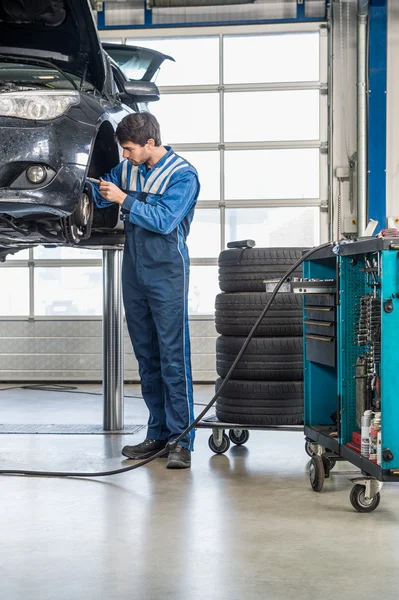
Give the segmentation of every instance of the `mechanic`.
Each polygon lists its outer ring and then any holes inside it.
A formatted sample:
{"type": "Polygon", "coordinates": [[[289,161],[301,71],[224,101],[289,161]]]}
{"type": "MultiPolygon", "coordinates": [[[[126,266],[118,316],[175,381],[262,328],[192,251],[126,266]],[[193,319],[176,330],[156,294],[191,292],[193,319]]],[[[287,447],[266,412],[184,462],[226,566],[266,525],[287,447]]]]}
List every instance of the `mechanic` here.
{"type": "MultiPolygon", "coordinates": [[[[162,450],[169,440],[177,439],[193,420],[193,396],[187,304],[189,276],[189,259],[186,241],[200,189],[197,171],[187,161],[173,152],[172,148],[161,144],[159,123],[152,114],[145,112],[126,115],[116,128],[116,137],[123,150],[123,161],[102,178],[99,186],[93,186],[95,205],[100,208],[116,203],[120,205],[126,233],[122,271],[123,298],[128,329],[139,368],[143,396],[150,413],[146,438],[142,443],[122,448],[122,454],[131,459],[144,459],[162,450]]],[[[195,431],[191,431],[168,455],[166,468],[190,468],[195,431]]]]}

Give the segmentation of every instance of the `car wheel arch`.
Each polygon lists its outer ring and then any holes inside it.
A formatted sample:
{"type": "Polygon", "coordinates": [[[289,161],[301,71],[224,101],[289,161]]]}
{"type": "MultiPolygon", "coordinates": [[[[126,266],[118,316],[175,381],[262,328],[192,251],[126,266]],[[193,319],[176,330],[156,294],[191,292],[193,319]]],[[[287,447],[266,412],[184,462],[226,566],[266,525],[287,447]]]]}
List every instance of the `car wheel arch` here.
{"type": "Polygon", "coordinates": [[[111,171],[120,161],[120,157],[118,145],[115,139],[115,129],[109,121],[103,121],[98,129],[97,134],[93,142],[89,158],[87,176],[98,178],[102,175],[111,171]]]}

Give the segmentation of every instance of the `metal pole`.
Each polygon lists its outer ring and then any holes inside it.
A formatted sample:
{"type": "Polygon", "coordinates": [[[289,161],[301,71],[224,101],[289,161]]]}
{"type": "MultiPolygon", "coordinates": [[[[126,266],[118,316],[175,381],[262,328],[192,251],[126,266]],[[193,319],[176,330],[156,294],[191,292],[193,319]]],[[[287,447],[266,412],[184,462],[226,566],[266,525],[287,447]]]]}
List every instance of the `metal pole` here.
{"type": "Polygon", "coordinates": [[[121,250],[103,250],[103,375],[103,400],[104,404],[103,429],[107,431],[123,430],[124,426],[124,366],[123,343],[123,325],[121,295],[121,250]]]}
{"type": "Polygon", "coordinates": [[[357,152],[358,162],[357,185],[358,200],[357,205],[358,237],[364,236],[365,231],[367,224],[367,153],[368,149],[367,144],[367,91],[366,87],[367,83],[367,36],[368,4],[368,0],[358,0],[358,6],[357,29],[357,152]]]}

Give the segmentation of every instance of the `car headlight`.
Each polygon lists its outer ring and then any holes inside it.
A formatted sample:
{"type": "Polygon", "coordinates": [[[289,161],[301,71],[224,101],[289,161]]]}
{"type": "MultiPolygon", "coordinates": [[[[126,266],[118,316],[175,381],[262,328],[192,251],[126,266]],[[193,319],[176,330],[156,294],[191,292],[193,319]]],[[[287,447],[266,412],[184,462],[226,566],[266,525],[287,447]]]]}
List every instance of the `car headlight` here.
{"type": "Polygon", "coordinates": [[[32,165],[26,170],[26,175],[28,179],[31,183],[38,184],[42,183],[46,180],[47,176],[46,170],[43,166],[39,165],[32,165]]]}
{"type": "Polygon", "coordinates": [[[4,93],[0,95],[0,116],[13,117],[32,120],[51,120],[67,112],[71,106],[79,104],[80,100],[79,93],[74,91],[69,92],[65,91],[40,91],[36,92],[18,92],[4,93]]]}

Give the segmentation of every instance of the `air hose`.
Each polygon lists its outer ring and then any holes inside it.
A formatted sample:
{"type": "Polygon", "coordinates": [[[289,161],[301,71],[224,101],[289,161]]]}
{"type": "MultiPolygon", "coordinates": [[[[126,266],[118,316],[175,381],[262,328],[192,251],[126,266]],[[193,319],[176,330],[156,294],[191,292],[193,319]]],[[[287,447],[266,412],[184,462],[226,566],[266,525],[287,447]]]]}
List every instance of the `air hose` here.
{"type": "Polygon", "coordinates": [[[211,400],[185,431],[177,438],[172,441],[168,442],[167,446],[154,455],[131,466],[110,471],[96,472],[64,472],[38,471],[7,469],[0,469],[0,475],[19,475],[34,476],[57,477],[100,477],[114,475],[134,470],[144,466],[174,449],[179,442],[199,423],[212,407],[223,391],[233,374],[235,367],[241,359],[261,322],[268,311],[282,285],[293,272],[305,261],[312,255],[322,249],[333,246],[335,242],[329,242],[313,248],[308,251],[290,267],[277,284],[262,312],[248,335],[222,383],[218,390],[211,400]]]}

